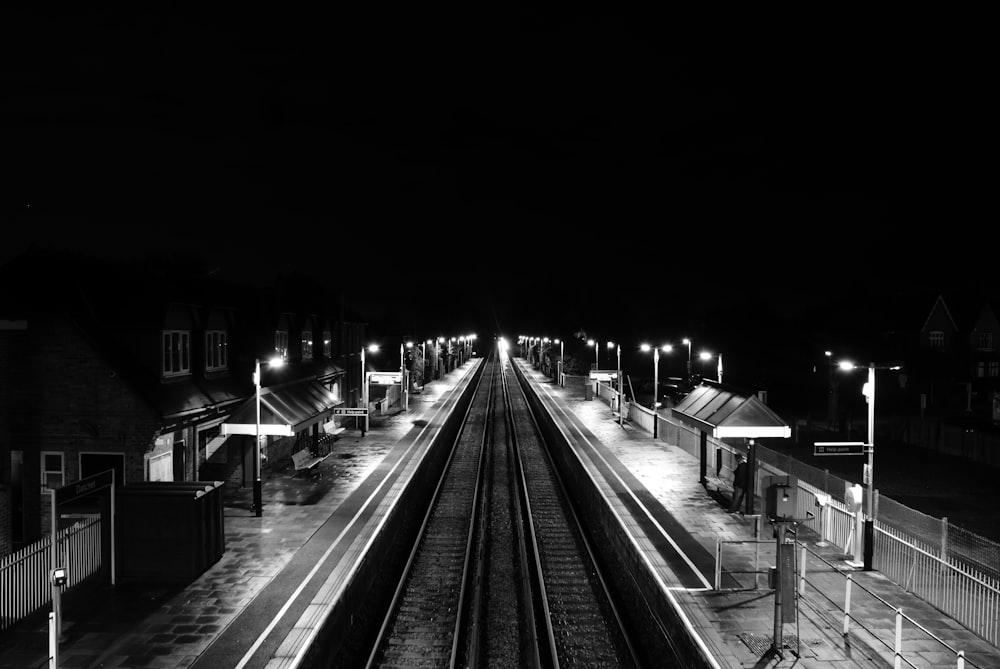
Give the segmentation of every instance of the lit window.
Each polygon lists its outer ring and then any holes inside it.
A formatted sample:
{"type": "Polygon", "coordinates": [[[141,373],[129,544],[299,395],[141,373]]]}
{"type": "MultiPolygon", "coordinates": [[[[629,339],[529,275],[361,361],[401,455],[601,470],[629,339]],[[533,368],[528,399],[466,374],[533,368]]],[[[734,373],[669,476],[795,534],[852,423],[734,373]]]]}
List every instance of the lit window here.
{"type": "Polygon", "coordinates": [[[302,360],[310,360],[313,356],[313,344],[312,337],[307,333],[303,333],[301,339],[301,344],[302,360]]]}
{"type": "Polygon", "coordinates": [[[227,369],[227,339],[225,331],[216,330],[206,331],[206,371],[227,369]]]}
{"type": "Polygon", "coordinates": [[[988,364],[988,375],[994,378],[1000,375],[1000,361],[990,361],[988,364]]]}
{"type": "Polygon", "coordinates": [[[332,335],[330,331],[327,330],[322,332],[323,340],[323,356],[327,358],[332,358],[332,335]]]}
{"type": "Polygon", "coordinates": [[[62,452],[41,452],[41,479],[42,485],[50,489],[56,489],[61,487],[65,484],[64,459],[62,452]]]}
{"type": "Polygon", "coordinates": [[[287,358],[288,350],[288,331],[277,330],[275,334],[275,351],[278,357],[285,359],[287,358]]]}
{"type": "Polygon", "coordinates": [[[929,344],[931,348],[936,349],[944,349],[944,333],[941,331],[931,331],[929,334],[929,344]]]}
{"type": "Polygon", "coordinates": [[[977,335],[977,347],[979,351],[993,351],[993,334],[990,330],[985,332],[979,332],[977,335]]]}
{"type": "Polygon", "coordinates": [[[163,331],[163,375],[171,376],[190,373],[190,358],[189,331],[163,331]]]}

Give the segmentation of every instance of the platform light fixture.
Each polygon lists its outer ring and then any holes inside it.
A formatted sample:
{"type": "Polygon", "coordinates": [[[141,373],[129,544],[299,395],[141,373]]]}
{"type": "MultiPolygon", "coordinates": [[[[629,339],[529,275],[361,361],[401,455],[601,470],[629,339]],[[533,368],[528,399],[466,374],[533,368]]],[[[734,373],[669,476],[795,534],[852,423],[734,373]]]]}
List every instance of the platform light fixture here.
{"type": "MultiPolygon", "coordinates": [[[[262,517],[261,449],[261,362],[260,358],[256,358],[253,379],[255,387],[256,429],[254,454],[253,465],[254,463],[253,504],[256,517],[262,517]]],[[[281,367],[284,363],[284,359],[280,356],[276,356],[264,362],[271,368],[281,367]]]]}
{"type": "MultiPolygon", "coordinates": [[[[867,502],[867,517],[864,528],[864,571],[872,571],[874,540],[874,478],[873,474],[874,460],[874,426],[876,387],[876,369],[883,370],[898,370],[902,369],[901,365],[878,365],[870,362],[867,366],[868,373],[867,380],[863,387],[862,394],[866,397],[867,403],[868,441],[865,447],[868,456],[867,471],[867,483],[868,487],[867,502]]],[[[852,362],[844,360],[837,365],[841,370],[848,371],[866,368],[862,365],[856,365],[852,362]]]]}

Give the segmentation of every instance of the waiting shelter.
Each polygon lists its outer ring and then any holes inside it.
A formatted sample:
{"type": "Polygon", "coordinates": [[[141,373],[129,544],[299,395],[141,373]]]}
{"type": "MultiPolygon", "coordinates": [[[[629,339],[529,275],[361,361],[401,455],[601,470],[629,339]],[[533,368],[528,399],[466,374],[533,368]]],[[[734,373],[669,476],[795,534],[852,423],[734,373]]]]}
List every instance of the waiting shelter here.
{"type": "MultiPolygon", "coordinates": [[[[757,396],[741,392],[729,386],[704,380],[671,409],[672,417],[682,423],[699,430],[700,484],[707,485],[708,457],[708,436],[718,439],[742,438],[747,440],[748,446],[747,462],[749,469],[746,499],[747,513],[753,513],[754,486],[756,463],[755,440],[762,438],[790,438],[791,427],[776,414],[757,396]]],[[[721,465],[721,446],[715,454],[715,464],[721,465]]]]}

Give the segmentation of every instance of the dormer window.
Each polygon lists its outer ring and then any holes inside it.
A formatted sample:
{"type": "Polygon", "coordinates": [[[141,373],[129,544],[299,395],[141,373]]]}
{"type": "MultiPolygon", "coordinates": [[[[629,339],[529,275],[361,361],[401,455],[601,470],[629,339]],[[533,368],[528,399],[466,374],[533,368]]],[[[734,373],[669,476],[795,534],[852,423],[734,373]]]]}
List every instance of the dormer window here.
{"type": "Polygon", "coordinates": [[[163,331],[163,356],[162,363],[164,376],[176,376],[190,373],[190,342],[189,331],[183,330],[163,331]]]}
{"type": "Polygon", "coordinates": [[[206,332],[206,342],[205,346],[206,354],[206,371],[215,371],[224,370],[228,368],[227,347],[227,339],[226,332],[222,330],[210,330],[206,332]]]}
{"type": "Polygon", "coordinates": [[[301,355],[303,360],[311,360],[313,357],[313,342],[311,334],[304,332],[301,337],[301,355]]]}
{"type": "Polygon", "coordinates": [[[287,331],[277,330],[275,334],[275,354],[282,359],[287,359],[288,353],[288,343],[289,339],[287,331]]]}

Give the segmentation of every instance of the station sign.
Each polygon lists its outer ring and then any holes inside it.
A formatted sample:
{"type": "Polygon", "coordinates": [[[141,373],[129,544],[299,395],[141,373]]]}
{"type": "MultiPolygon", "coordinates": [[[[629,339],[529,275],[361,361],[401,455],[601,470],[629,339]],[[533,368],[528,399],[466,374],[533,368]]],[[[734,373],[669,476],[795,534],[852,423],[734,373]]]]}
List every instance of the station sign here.
{"type": "Polygon", "coordinates": [[[114,470],[109,469],[101,473],[86,477],[68,485],[55,489],[55,504],[60,505],[95,492],[104,488],[114,485],[114,470]]]}
{"type": "Polygon", "coordinates": [[[814,456],[821,456],[844,455],[862,455],[866,453],[864,442],[814,442],[814,456]]]}
{"type": "Polygon", "coordinates": [[[372,385],[400,385],[402,382],[402,372],[369,372],[368,375],[369,383],[372,385]]]}
{"type": "Polygon", "coordinates": [[[364,416],[368,414],[367,409],[363,408],[343,407],[337,407],[333,408],[333,415],[350,416],[364,416]]]}
{"type": "Polygon", "coordinates": [[[591,380],[602,381],[610,381],[618,378],[617,370],[592,370],[588,373],[591,380]]]}

